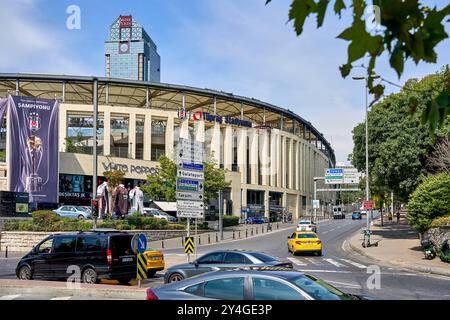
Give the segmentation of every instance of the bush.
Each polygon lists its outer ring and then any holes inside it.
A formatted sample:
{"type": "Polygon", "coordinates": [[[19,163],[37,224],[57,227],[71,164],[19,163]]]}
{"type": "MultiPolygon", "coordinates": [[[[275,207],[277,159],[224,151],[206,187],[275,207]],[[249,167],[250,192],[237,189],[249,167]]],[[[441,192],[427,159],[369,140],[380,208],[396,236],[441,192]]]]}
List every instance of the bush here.
{"type": "Polygon", "coordinates": [[[450,215],[450,174],[446,173],[442,173],[435,176],[429,176],[420,184],[412,194],[407,205],[408,214],[407,215],[408,223],[416,230],[421,233],[422,233],[429,229],[432,221],[436,218],[443,216],[450,215]]]}
{"type": "Polygon", "coordinates": [[[238,216],[230,215],[224,215],[223,218],[223,227],[225,227],[234,226],[239,224],[239,218],[238,216]]]}
{"type": "Polygon", "coordinates": [[[450,216],[442,216],[444,217],[440,217],[433,220],[430,226],[432,228],[445,227],[450,226],[450,216]]]}

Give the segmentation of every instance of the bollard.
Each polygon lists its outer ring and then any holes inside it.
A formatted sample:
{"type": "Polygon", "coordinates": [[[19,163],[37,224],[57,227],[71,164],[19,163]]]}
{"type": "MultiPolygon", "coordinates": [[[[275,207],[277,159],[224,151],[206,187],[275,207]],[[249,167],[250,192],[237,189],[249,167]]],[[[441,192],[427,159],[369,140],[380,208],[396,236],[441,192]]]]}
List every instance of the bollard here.
{"type": "Polygon", "coordinates": [[[279,229],[279,223],[277,221],[277,229],[279,229]]]}
{"type": "Polygon", "coordinates": [[[233,229],[233,241],[235,238],[235,231],[233,229]]]}
{"type": "Polygon", "coordinates": [[[201,242],[201,237],[199,234],[198,239],[198,243],[200,246],[201,242]]]}
{"type": "Polygon", "coordinates": [[[258,229],[257,226],[255,232],[256,230],[256,234],[258,234],[258,229]]]}
{"type": "Polygon", "coordinates": [[[210,237],[210,234],[208,234],[208,243],[211,243],[210,239],[211,241],[210,237]]]}
{"type": "Polygon", "coordinates": [[[246,229],[246,239],[248,236],[248,229],[246,229]]]}
{"type": "Polygon", "coordinates": [[[6,246],[5,257],[6,258],[8,258],[8,246],[6,246]]]}
{"type": "Polygon", "coordinates": [[[164,249],[164,240],[162,240],[162,249],[164,249]]]}
{"type": "Polygon", "coordinates": [[[239,230],[238,232],[238,234],[239,240],[241,238],[241,234],[239,230]]]}
{"type": "Polygon", "coordinates": [[[251,236],[253,236],[253,227],[251,230],[251,236]]]}
{"type": "Polygon", "coordinates": [[[181,244],[183,248],[184,246],[184,239],[185,238],[181,237],[181,244]]]}
{"type": "Polygon", "coordinates": [[[218,234],[216,232],[216,244],[218,241],[218,234]]]}

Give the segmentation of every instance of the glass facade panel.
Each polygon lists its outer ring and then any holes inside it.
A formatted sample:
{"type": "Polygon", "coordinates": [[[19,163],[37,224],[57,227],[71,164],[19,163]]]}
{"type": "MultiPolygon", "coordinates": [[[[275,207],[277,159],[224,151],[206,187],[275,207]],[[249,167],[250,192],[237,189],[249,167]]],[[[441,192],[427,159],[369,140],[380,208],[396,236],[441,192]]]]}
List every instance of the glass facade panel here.
{"type": "Polygon", "coordinates": [[[111,139],[110,146],[111,156],[116,157],[126,158],[130,158],[129,132],[129,120],[128,116],[115,115],[111,115],[111,139]]]}
{"type": "MultiPolygon", "coordinates": [[[[152,137],[151,142],[151,161],[158,161],[161,155],[165,155],[166,135],[167,120],[160,120],[154,119],[156,120],[152,120],[152,124],[151,133],[152,137]]],[[[176,135],[174,141],[175,145],[178,141],[179,137],[179,131],[180,127],[178,126],[176,131],[176,135]]]]}
{"type": "Polygon", "coordinates": [[[144,131],[144,118],[142,117],[137,117],[136,120],[136,137],[135,158],[138,159],[143,159],[143,151],[144,131]]]}
{"type": "MultiPolygon", "coordinates": [[[[67,135],[65,143],[65,152],[89,154],[92,154],[93,144],[93,118],[92,114],[80,113],[82,114],[68,114],[67,119],[67,135]]],[[[98,115],[97,136],[97,151],[98,155],[103,155],[103,140],[104,130],[103,115],[98,115]]]]}

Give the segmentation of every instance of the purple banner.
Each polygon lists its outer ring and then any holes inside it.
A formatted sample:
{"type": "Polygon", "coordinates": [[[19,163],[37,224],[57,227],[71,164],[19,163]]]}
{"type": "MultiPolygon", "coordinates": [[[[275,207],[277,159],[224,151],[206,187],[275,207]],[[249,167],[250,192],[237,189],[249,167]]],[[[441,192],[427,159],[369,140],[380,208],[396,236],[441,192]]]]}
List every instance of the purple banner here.
{"type": "Polygon", "coordinates": [[[5,115],[7,109],[7,105],[8,99],[0,99],[0,125],[2,124],[4,115],[5,115]]]}
{"type": "Polygon", "coordinates": [[[9,190],[17,192],[29,192],[30,202],[58,203],[58,164],[59,160],[58,143],[58,115],[59,103],[55,100],[16,96],[8,97],[9,106],[8,151],[8,174],[9,190]]]}

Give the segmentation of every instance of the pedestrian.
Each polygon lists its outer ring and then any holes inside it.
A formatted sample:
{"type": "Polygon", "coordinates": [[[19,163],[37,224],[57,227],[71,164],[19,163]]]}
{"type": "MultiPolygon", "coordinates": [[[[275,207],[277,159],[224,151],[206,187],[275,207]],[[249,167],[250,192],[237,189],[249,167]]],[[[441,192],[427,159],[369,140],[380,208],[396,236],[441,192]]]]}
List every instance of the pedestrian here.
{"type": "Polygon", "coordinates": [[[397,211],[396,215],[397,217],[397,223],[399,223],[400,219],[400,211],[397,211]]]}

